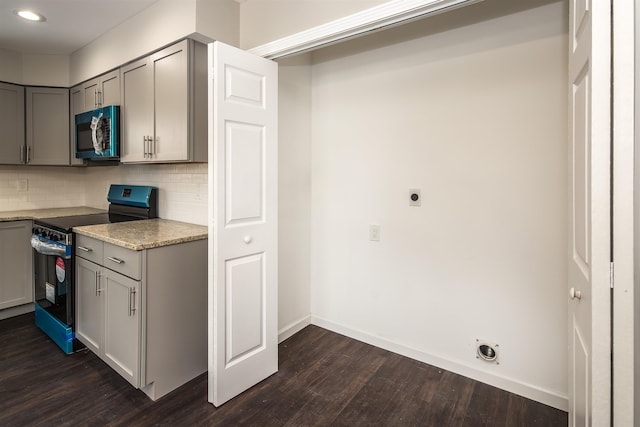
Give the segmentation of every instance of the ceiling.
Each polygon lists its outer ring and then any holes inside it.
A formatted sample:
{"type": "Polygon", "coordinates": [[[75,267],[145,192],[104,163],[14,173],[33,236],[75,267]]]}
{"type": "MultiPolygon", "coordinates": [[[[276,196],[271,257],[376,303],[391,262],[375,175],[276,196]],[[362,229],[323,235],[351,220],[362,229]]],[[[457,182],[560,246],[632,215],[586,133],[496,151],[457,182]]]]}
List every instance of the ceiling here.
{"type": "Polygon", "coordinates": [[[24,53],[37,54],[58,54],[67,55],[91,42],[107,31],[148,7],[159,0],[1,0],[0,5],[0,48],[24,53]],[[46,17],[46,22],[29,22],[17,17],[12,11],[21,8],[28,8],[46,17]]]}

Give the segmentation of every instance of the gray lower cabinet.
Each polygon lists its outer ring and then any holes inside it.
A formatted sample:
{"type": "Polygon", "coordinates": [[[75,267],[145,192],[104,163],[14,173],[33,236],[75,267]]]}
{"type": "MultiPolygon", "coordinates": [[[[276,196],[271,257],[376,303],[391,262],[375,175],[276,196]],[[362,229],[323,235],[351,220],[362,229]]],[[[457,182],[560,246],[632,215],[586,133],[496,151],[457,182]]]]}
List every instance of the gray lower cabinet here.
{"type": "Polygon", "coordinates": [[[207,241],[203,240],[139,251],[134,251],[81,235],[77,235],[76,276],[77,290],[76,313],[76,337],[135,387],[141,389],[154,401],[207,370],[207,241]]]}
{"type": "Polygon", "coordinates": [[[0,282],[0,310],[7,309],[28,304],[33,302],[33,276],[32,271],[33,255],[30,243],[32,221],[11,221],[9,222],[0,222],[0,271],[2,275],[0,282]]]}

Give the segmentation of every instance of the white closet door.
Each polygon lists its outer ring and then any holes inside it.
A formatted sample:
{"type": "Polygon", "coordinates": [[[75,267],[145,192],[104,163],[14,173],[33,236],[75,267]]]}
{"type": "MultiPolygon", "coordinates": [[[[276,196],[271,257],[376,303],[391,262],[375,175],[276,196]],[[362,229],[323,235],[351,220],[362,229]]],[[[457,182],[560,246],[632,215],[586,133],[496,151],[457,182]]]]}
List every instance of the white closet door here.
{"type": "Polygon", "coordinates": [[[569,426],[607,426],[610,422],[611,359],[610,274],[611,241],[610,226],[610,108],[611,86],[610,68],[611,54],[610,22],[611,18],[610,1],[570,0],[570,54],[569,58],[570,116],[570,204],[568,277],[569,309],[569,426]]]}
{"type": "Polygon", "coordinates": [[[277,131],[277,63],[215,41],[209,45],[209,147],[209,401],[218,406],[259,382],[277,371],[277,131]]]}

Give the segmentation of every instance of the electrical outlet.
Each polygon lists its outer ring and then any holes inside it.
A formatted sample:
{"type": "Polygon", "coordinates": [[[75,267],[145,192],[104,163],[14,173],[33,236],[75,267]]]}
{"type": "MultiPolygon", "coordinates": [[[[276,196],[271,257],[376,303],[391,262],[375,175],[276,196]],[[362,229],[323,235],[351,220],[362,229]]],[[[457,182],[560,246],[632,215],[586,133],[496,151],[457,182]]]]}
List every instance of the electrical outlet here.
{"type": "Polygon", "coordinates": [[[16,188],[17,192],[27,192],[28,190],[28,180],[26,179],[18,179],[16,182],[16,188]]]}
{"type": "Polygon", "coordinates": [[[409,189],[409,206],[417,206],[417,207],[421,206],[421,193],[420,189],[414,189],[416,188],[412,189],[409,189]]]}
{"type": "Polygon", "coordinates": [[[372,241],[380,241],[380,226],[378,225],[370,225],[369,234],[369,240],[372,241]]]}

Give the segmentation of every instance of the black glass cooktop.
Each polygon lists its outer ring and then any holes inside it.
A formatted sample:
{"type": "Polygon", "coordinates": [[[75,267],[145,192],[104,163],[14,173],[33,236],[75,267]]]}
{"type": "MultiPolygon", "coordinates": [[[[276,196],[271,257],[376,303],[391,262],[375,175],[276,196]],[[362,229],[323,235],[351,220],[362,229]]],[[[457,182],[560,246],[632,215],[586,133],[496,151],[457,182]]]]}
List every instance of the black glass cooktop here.
{"type": "Polygon", "coordinates": [[[78,215],[38,219],[34,221],[37,224],[52,228],[64,232],[70,232],[73,227],[100,224],[105,224],[110,222],[108,213],[100,213],[98,214],[78,215]]]}

